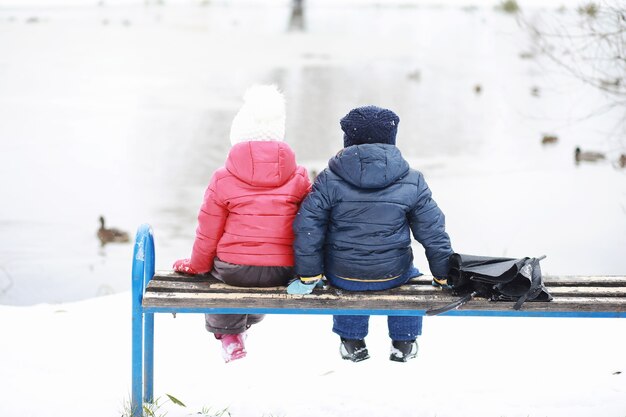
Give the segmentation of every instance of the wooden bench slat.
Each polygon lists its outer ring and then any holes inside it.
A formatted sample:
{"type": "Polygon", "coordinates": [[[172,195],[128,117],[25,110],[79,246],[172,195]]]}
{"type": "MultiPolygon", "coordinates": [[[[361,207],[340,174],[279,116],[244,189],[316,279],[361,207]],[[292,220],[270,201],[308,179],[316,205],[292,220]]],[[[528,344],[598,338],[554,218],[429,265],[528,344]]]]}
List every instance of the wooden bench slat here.
{"type": "MultiPolygon", "coordinates": [[[[192,309],[215,308],[238,308],[343,310],[426,310],[445,306],[460,298],[448,292],[431,286],[431,276],[422,276],[415,279],[409,284],[389,290],[376,292],[350,292],[331,287],[316,290],[310,295],[288,295],[283,287],[255,288],[234,287],[225,284],[208,275],[192,277],[168,271],[159,271],[149,283],[143,298],[143,307],[162,308],[188,308],[192,309]]],[[[552,277],[546,280],[546,285],[554,298],[551,302],[528,301],[523,306],[523,311],[544,312],[564,311],[601,312],[626,312],[626,277],[608,276],[596,276],[583,279],[574,277],[552,277]]],[[[477,297],[459,310],[492,311],[513,310],[513,302],[491,301],[477,297]]]]}
{"type": "MultiPolygon", "coordinates": [[[[160,292],[181,292],[179,293],[203,292],[220,293],[218,292],[247,293],[262,293],[285,292],[284,287],[249,288],[233,287],[220,282],[168,281],[161,281],[157,280],[150,283],[149,291],[160,292]]],[[[608,297],[617,297],[626,296],[626,286],[622,287],[590,287],[586,286],[578,287],[564,287],[561,286],[549,288],[550,294],[554,296],[585,296],[608,297]]],[[[391,290],[386,292],[394,293],[435,294],[441,290],[434,287],[430,285],[407,285],[391,290]]]]}
{"type": "MultiPolygon", "coordinates": [[[[235,294],[223,294],[189,293],[183,298],[177,293],[154,293],[144,299],[144,307],[212,308],[257,308],[280,309],[304,309],[389,310],[426,310],[432,308],[443,307],[456,298],[452,297],[442,298],[435,300],[430,297],[397,298],[392,296],[368,297],[334,297],[326,294],[318,296],[305,296],[297,297],[289,295],[263,294],[252,297],[242,297],[235,294]]],[[[605,311],[626,312],[626,298],[612,298],[608,299],[595,297],[576,298],[562,297],[549,302],[526,302],[523,307],[523,311],[605,311]]],[[[475,299],[463,306],[460,310],[500,310],[513,309],[513,302],[493,302],[482,299],[475,299]]]]}
{"type": "Polygon", "coordinates": [[[624,287],[552,287],[548,288],[549,293],[554,297],[563,296],[583,296],[606,297],[626,297],[626,286],[624,287]]]}
{"type": "MultiPolygon", "coordinates": [[[[149,291],[159,292],[161,291],[182,292],[209,292],[260,293],[280,292],[285,293],[285,287],[262,287],[254,288],[236,287],[230,286],[220,282],[200,282],[160,281],[152,281],[149,286],[149,291]]],[[[408,285],[389,290],[385,292],[405,292],[434,293],[442,291],[429,284],[427,285],[408,285]]],[[[330,291],[342,291],[337,289],[331,289],[330,291]]]]}
{"type": "Polygon", "coordinates": [[[544,276],[544,282],[547,287],[550,288],[561,286],[585,286],[608,287],[626,287],[626,276],[588,276],[584,277],[576,276],[564,276],[560,277],[554,276],[544,276]]]}
{"type": "MultiPolygon", "coordinates": [[[[588,276],[584,277],[576,276],[544,276],[544,282],[547,287],[570,286],[622,287],[626,287],[626,276],[588,276]]],[[[188,282],[215,282],[215,279],[209,275],[192,276],[180,274],[172,271],[161,270],[156,272],[152,280],[161,281],[188,282]]],[[[411,280],[411,284],[424,285],[430,285],[433,276],[427,275],[422,275],[411,280]]]]}
{"type": "MultiPolygon", "coordinates": [[[[174,280],[171,276],[169,280],[153,279],[148,288],[149,291],[165,291],[186,293],[187,292],[222,292],[247,293],[284,292],[285,287],[248,288],[242,287],[234,287],[223,283],[212,278],[206,278],[199,281],[189,277],[174,280]]],[[[575,282],[569,281],[569,286],[562,285],[554,286],[547,285],[548,289],[553,296],[559,295],[572,295],[606,297],[619,297],[626,294],[626,279],[623,286],[602,286],[603,281],[583,282],[576,280],[575,282]]],[[[385,291],[388,293],[405,293],[434,294],[441,290],[432,286],[429,280],[423,280],[385,291]]],[[[612,283],[617,283],[619,280],[611,280],[612,283]]]]}

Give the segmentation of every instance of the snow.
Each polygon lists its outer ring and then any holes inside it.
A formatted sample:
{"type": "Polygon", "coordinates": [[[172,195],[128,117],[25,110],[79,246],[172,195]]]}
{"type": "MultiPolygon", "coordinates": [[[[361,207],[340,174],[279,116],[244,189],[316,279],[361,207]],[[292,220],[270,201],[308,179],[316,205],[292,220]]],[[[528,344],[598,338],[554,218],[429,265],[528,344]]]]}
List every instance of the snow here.
{"type": "MultiPolygon", "coordinates": [[[[155,395],[163,403],[169,393],[187,405],[186,409],[167,402],[160,411],[168,410],[168,416],[189,416],[208,406],[216,411],[227,407],[232,416],[395,416],[479,416],[622,417],[626,412],[626,320],[610,319],[496,318],[426,317],[418,357],[404,364],[388,360],[390,348],[385,317],[372,317],[367,341],[371,358],[356,364],[339,358],[339,338],[331,332],[332,320],[329,316],[270,316],[247,332],[248,357],[225,364],[221,357],[220,343],[205,331],[202,314],[178,314],[174,319],[170,313],[155,315],[155,395]]],[[[0,332],[3,336],[0,360],[1,415],[63,417],[89,415],[93,417],[121,415],[130,392],[130,295],[124,293],[71,303],[28,307],[0,306],[0,332]]]]}
{"type": "MultiPolygon", "coordinates": [[[[573,147],[603,150],[611,158],[623,150],[619,111],[588,117],[589,112],[604,106],[607,99],[543,62],[519,58],[531,48],[513,17],[492,11],[495,2],[446,1],[441,9],[432,1],[401,1],[402,7],[382,7],[383,1],[356,10],[350,1],[310,0],[304,32],[289,32],[287,1],[173,1],[107,1],[95,8],[96,0],[0,0],[0,236],[0,416],[121,416],[130,391],[130,268],[132,244],[100,246],[95,236],[100,213],[112,225],[132,232],[144,221],[154,226],[158,270],[189,254],[199,202],[212,170],[221,164],[228,149],[228,131],[244,90],[254,82],[275,82],[286,92],[288,109],[288,140],[304,165],[320,170],[339,145],[338,119],[356,105],[373,103],[393,108],[400,115],[399,146],[412,165],[423,171],[445,216],[455,249],[467,253],[516,256],[548,255],[541,265],[545,274],[625,274],[626,266],[625,174],[609,163],[573,165],[573,147]],[[538,142],[546,131],[558,135],[560,142],[548,148],[538,142]],[[254,3],[271,3],[272,8],[246,7],[254,3]],[[457,6],[481,3],[473,12],[457,6]],[[535,85],[541,87],[540,97],[528,94],[535,85]],[[483,88],[479,97],[472,89],[479,82],[483,88]]],[[[161,410],[172,416],[188,416],[208,407],[215,411],[227,408],[232,416],[533,416],[626,416],[626,319],[426,318],[418,357],[406,363],[390,362],[385,317],[373,317],[367,340],[371,358],[356,364],[341,360],[330,316],[272,316],[249,331],[247,358],[224,364],[219,345],[205,330],[202,315],[156,315],[156,395],[163,403],[169,393],[188,405],[184,409],[168,401],[161,410]]],[[[521,6],[558,7],[561,2],[519,1],[521,6]]],[[[416,245],[416,265],[427,273],[423,251],[416,245]]]]}

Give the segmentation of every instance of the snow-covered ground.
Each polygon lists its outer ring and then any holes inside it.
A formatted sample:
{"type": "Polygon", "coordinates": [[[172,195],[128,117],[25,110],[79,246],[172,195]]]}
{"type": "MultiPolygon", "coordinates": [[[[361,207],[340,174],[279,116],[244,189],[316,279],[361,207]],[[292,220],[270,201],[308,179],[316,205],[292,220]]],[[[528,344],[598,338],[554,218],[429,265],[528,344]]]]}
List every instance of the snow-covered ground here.
{"type": "MultiPolygon", "coordinates": [[[[168,416],[189,416],[209,406],[214,413],[227,407],[232,417],[292,416],[303,417],[325,416],[464,417],[623,417],[626,413],[626,319],[426,318],[418,359],[402,364],[388,361],[389,345],[384,317],[372,317],[368,342],[371,359],[356,364],[339,359],[338,339],[330,330],[332,319],[326,316],[271,316],[249,331],[247,358],[227,364],[222,361],[218,342],[203,329],[203,316],[195,314],[156,315],[155,392],[168,416]],[[186,403],[186,409],[166,401],[168,393],[186,403]]],[[[121,416],[130,391],[130,295],[118,294],[69,304],[0,308],[0,332],[2,336],[0,362],[1,415],[26,417],[121,416]]]]}
{"type": "MultiPolygon", "coordinates": [[[[483,255],[548,256],[541,266],[545,274],[626,274],[626,181],[612,161],[624,148],[623,111],[588,115],[606,105],[606,98],[535,56],[527,36],[513,17],[493,10],[494,1],[473,3],[459,0],[436,1],[369,2],[310,0],[299,28],[286,1],[130,1],[38,0],[0,0],[0,335],[0,416],[120,416],[130,393],[130,244],[101,247],[95,237],[98,216],[103,213],[111,225],[133,232],[144,221],[154,226],[158,269],[190,253],[198,204],[212,171],[224,161],[229,127],[245,88],[256,82],[275,82],[285,91],[288,104],[288,139],[303,164],[318,170],[342,144],[337,120],[355,105],[374,104],[390,107],[400,115],[398,145],[414,167],[423,171],[446,218],[456,251],[483,255]],[[574,146],[607,152],[605,163],[574,165],[574,146]],[[560,143],[544,147],[539,142],[543,133],[558,134],[560,143]]],[[[341,360],[329,316],[273,316],[249,332],[247,359],[224,365],[200,315],[159,315],[156,324],[156,396],[173,395],[189,405],[185,409],[167,402],[168,416],[192,415],[209,406],[215,412],[227,407],[232,416],[516,416],[626,416],[626,320],[611,319],[426,318],[419,358],[406,364],[390,363],[384,317],[373,317],[369,342],[372,359],[355,365],[341,360]]],[[[530,20],[540,10],[552,14],[561,3],[572,11],[578,1],[518,1],[530,20]]],[[[421,248],[415,247],[417,266],[427,268],[421,248]]]]}

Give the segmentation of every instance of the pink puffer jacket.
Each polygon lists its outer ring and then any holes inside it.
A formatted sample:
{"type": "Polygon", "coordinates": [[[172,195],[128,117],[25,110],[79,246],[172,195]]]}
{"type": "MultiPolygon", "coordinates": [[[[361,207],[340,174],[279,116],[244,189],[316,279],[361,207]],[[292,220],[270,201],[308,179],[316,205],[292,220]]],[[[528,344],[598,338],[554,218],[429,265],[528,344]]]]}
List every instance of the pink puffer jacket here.
{"type": "Polygon", "coordinates": [[[294,266],[294,258],[292,245],[294,237],[292,224],[301,202],[309,191],[311,185],[305,168],[296,164],[294,151],[285,143],[276,141],[251,141],[237,144],[231,148],[225,166],[217,170],[212,177],[198,216],[198,225],[191,258],[190,266],[199,273],[211,271],[215,255],[223,261],[235,264],[263,266],[294,266]]]}

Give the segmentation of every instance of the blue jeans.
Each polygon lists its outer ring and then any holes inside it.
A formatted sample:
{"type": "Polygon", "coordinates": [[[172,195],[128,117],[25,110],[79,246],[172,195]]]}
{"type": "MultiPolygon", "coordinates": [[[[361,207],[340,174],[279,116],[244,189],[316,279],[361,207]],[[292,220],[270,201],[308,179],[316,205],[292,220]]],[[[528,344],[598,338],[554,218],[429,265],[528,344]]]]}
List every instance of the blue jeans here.
{"type": "MultiPolygon", "coordinates": [[[[422,334],[422,329],[423,317],[419,316],[388,316],[388,324],[389,336],[392,340],[405,341],[410,341],[415,339],[422,334]]],[[[337,315],[333,317],[333,332],[346,339],[363,339],[368,335],[369,316],[345,315],[337,315]]],[[[399,286],[407,282],[408,280],[421,274],[415,267],[411,267],[409,270],[395,280],[387,282],[387,289],[399,286]]],[[[363,290],[358,288],[359,283],[355,282],[353,288],[343,288],[343,289],[356,291],[363,290]]],[[[333,278],[332,274],[327,274],[328,279],[333,283],[333,278]]]]}
{"type": "MultiPolygon", "coordinates": [[[[405,341],[410,341],[414,340],[421,335],[423,319],[421,316],[388,316],[388,324],[389,336],[392,340],[405,341]]],[[[369,316],[348,316],[343,315],[339,316],[333,316],[333,332],[346,339],[364,339],[368,333],[369,316]]]]}

